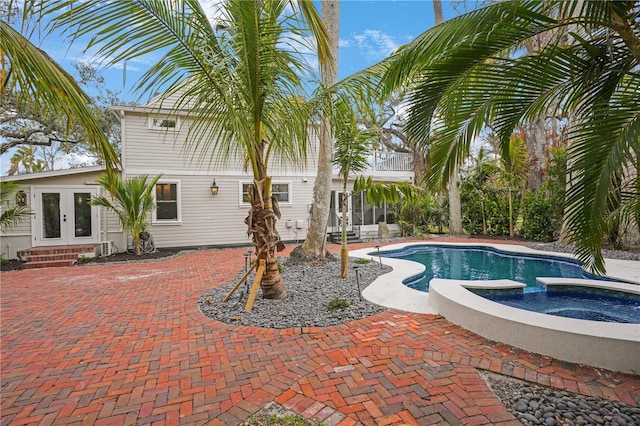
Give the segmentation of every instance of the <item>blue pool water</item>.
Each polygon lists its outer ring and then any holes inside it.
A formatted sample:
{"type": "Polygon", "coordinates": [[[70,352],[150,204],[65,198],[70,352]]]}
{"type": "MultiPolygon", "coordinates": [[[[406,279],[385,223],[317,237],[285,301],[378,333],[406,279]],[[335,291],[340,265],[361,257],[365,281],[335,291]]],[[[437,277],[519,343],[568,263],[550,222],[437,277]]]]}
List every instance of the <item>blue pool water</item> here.
{"type": "Polygon", "coordinates": [[[399,250],[380,252],[383,257],[397,258],[422,263],[426,268],[423,274],[409,278],[403,281],[405,285],[418,290],[428,292],[430,279],[435,278],[469,280],[485,280],[508,279],[526,284],[527,288],[516,290],[512,289],[500,290],[472,290],[473,292],[491,300],[507,305],[532,311],[566,317],[599,321],[630,323],[640,323],[640,296],[622,292],[615,292],[581,287],[563,286],[554,287],[553,291],[545,291],[544,287],[536,281],[536,277],[552,277],[602,279],[584,272],[579,263],[570,259],[508,253],[490,248],[451,246],[424,245],[407,247],[399,250]]]}
{"type": "Polygon", "coordinates": [[[503,252],[490,248],[433,245],[413,246],[402,249],[380,253],[384,257],[397,258],[414,261],[423,264],[426,268],[424,274],[408,278],[402,282],[406,285],[417,290],[428,292],[430,279],[437,278],[467,280],[486,280],[509,279],[526,284],[525,292],[534,291],[539,291],[540,286],[536,281],[536,277],[555,277],[596,279],[592,275],[585,273],[577,262],[570,259],[515,254],[503,252]]]}
{"type": "Polygon", "coordinates": [[[595,288],[586,289],[578,286],[554,286],[544,291],[527,293],[504,290],[469,289],[474,293],[493,301],[513,307],[557,316],[596,321],[624,323],[640,323],[640,295],[595,288]]]}

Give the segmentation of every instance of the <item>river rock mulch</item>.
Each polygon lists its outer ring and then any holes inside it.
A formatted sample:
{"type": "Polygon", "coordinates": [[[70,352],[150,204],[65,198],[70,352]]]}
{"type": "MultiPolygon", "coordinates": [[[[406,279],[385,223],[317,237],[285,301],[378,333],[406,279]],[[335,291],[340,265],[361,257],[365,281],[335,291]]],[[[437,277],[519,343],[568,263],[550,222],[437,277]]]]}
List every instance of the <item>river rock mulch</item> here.
{"type": "Polygon", "coordinates": [[[525,425],[544,425],[548,426],[565,425],[571,426],[578,425],[600,425],[623,426],[640,425],[640,408],[627,405],[621,402],[613,401],[561,391],[486,371],[480,371],[493,391],[515,417],[525,425]]]}
{"type": "Polygon", "coordinates": [[[198,303],[201,312],[208,317],[230,324],[273,328],[310,327],[317,326],[322,327],[340,324],[374,315],[387,309],[361,298],[358,287],[363,289],[379,276],[390,271],[390,267],[373,262],[359,263],[351,258],[349,262],[349,276],[346,280],[339,277],[340,267],[340,260],[331,255],[320,264],[311,264],[292,256],[282,261],[282,277],[286,284],[287,300],[263,300],[259,294],[250,313],[245,311],[249,291],[255,276],[253,272],[227,302],[222,302],[241,276],[202,295],[198,303]]]}

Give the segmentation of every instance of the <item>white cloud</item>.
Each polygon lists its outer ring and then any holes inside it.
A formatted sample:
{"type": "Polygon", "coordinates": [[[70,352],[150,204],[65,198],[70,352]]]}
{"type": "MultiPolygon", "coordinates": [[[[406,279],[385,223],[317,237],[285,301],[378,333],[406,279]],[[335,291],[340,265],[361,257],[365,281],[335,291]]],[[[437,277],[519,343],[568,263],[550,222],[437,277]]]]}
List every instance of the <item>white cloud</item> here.
{"type": "Polygon", "coordinates": [[[391,36],[379,30],[371,30],[369,29],[360,34],[354,34],[353,38],[357,47],[362,53],[366,57],[372,60],[380,60],[388,56],[401,45],[391,36]]]}

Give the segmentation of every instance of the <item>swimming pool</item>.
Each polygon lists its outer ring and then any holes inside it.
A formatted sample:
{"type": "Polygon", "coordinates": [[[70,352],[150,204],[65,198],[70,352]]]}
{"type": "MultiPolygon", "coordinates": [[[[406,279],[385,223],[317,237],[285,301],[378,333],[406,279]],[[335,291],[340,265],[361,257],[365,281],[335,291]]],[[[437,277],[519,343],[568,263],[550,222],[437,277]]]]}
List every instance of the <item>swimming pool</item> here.
{"type": "Polygon", "coordinates": [[[640,323],[640,296],[619,291],[615,292],[581,287],[563,287],[563,291],[555,287],[549,292],[542,283],[538,282],[537,277],[551,277],[608,280],[585,273],[578,262],[570,259],[509,253],[486,247],[469,246],[419,245],[381,253],[381,257],[396,258],[417,262],[425,266],[425,270],[422,274],[405,279],[402,283],[409,287],[420,291],[429,292],[429,281],[436,278],[471,281],[500,280],[511,280],[527,285],[523,288],[513,289],[468,289],[474,293],[493,301],[506,305],[535,312],[558,316],[595,321],[626,323],[640,323]]]}
{"type": "MultiPolygon", "coordinates": [[[[640,372],[640,328],[639,324],[585,320],[546,314],[513,307],[490,300],[474,293],[474,289],[510,289],[523,288],[527,285],[509,279],[493,280],[472,280],[432,278],[428,291],[415,290],[404,284],[409,278],[423,276],[426,267],[420,263],[399,258],[395,253],[402,250],[410,251],[416,248],[430,245],[469,248],[486,248],[492,251],[537,259],[548,258],[561,260],[578,265],[570,254],[540,251],[523,246],[485,242],[433,242],[400,243],[378,248],[372,247],[352,250],[350,256],[382,263],[391,267],[391,271],[379,277],[362,291],[362,296],[372,302],[398,311],[399,316],[402,311],[430,315],[440,315],[453,323],[488,339],[561,360],[633,374],[640,372]],[[394,257],[378,257],[378,252],[382,256],[394,251],[394,257]]],[[[537,278],[541,283],[538,291],[555,287],[574,286],[582,287],[586,293],[593,288],[621,291],[627,294],[640,295],[640,268],[637,260],[607,259],[605,265],[610,282],[599,279],[571,278],[537,278]]]]}
{"type": "Polygon", "coordinates": [[[405,279],[402,283],[417,290],[428,292],[430,279],[437,278],[467,280],[491,280],[508,279],[526,284],[525,292],[535,292],[540,291],[541,285],[536,281],[537,277],[554,277],[595,279],[596,277],[584,272],[578,262],[568,259],[518,254],[509,253],[485,247],[471,246],[418,245],[396,250],[381,252],[382,257],[396,258],[418,262],[426,267],[423,274],[405,279]]]}

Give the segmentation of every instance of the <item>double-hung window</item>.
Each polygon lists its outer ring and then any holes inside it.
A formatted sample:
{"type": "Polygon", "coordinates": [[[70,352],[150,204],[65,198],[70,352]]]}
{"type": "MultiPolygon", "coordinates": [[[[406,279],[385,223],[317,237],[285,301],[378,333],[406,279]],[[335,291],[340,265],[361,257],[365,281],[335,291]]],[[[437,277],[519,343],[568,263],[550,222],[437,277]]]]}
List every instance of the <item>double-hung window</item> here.
{"type": "Polygon", "coordinates": [[[155,187],[155,196],[156,208],[153,215],[153,223],[173,223],[180,222],[181,218],[180,211],[180,182],[158,182],[155,187]]]}
{"type": "MultiPolygon", "coordinates": [[[[272,190],[272,195],[275,196],[279,204],[292,204],[291,183],[289,182],[273,182],[271,190],[272,190]]],[[[241,205],[245,205],[249,204],[249,188],[252,183],[243,182],[241,185],[241,205]]]]}

